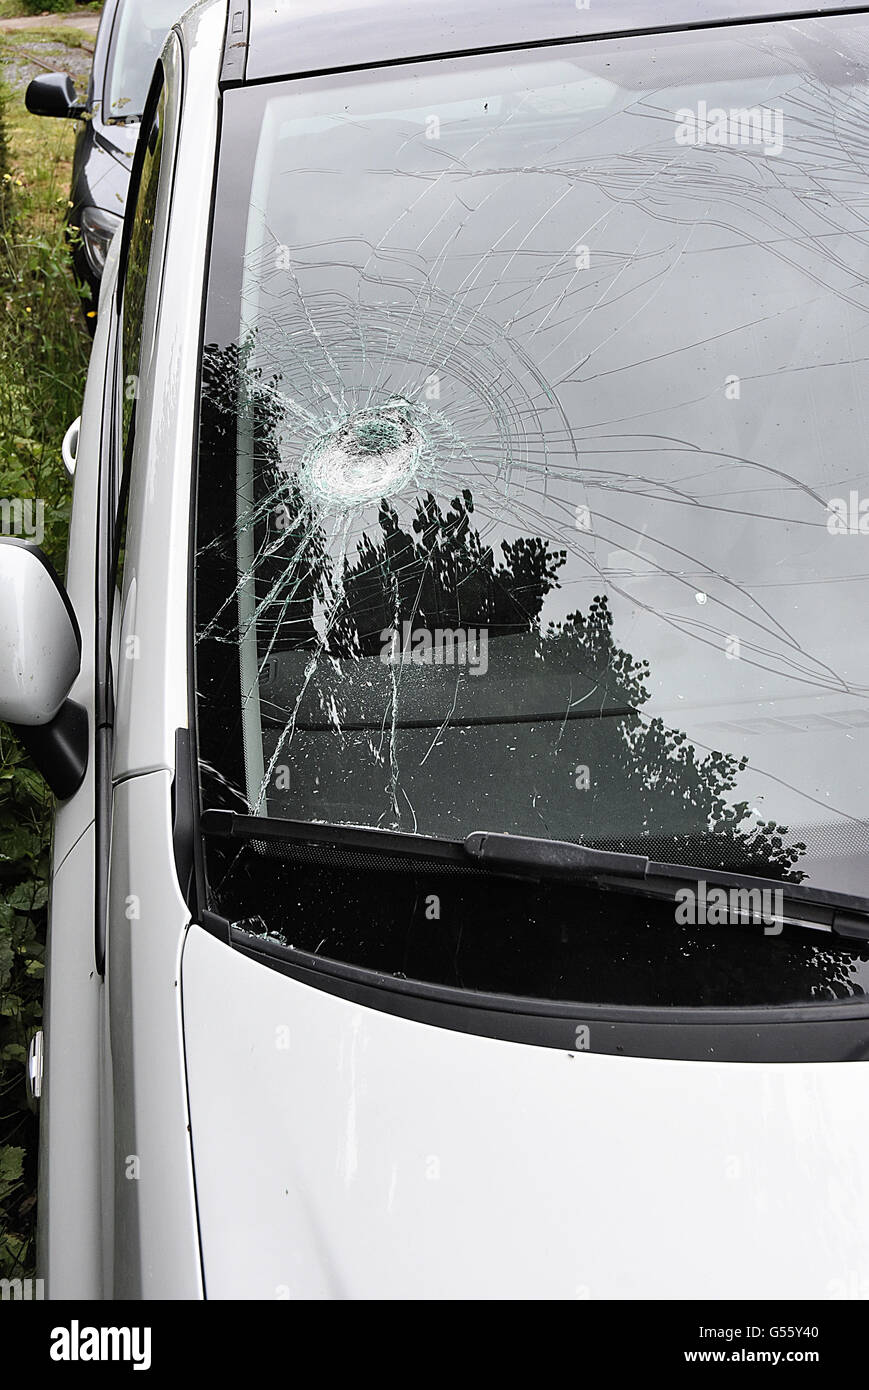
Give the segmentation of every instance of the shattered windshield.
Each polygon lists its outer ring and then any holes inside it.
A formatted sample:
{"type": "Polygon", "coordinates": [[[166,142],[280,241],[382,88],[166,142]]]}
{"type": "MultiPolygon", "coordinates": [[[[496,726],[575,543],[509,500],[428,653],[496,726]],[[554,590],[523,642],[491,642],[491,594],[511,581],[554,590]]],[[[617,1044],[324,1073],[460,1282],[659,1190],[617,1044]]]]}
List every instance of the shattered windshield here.
{"type": "Polygon", "coordinates": [[[866,369],[869,356],[869,30],[857,17],[587,43],[259,86],[227,92],[202,373],[197,554],[197,670],[203,803],[260,815],[383,827],[456,839],[479,827],[629,850],[676,862],[730,866],[857,893],[869,891],[867,799],[869,656],[861,622],[869,591],[866,369]]]}

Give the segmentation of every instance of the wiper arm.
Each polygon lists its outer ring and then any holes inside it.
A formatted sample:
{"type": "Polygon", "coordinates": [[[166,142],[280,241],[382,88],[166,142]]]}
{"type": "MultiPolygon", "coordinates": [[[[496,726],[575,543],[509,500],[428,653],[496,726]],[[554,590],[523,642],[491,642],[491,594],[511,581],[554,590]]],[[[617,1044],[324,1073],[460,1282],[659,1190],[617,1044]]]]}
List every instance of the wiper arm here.
{"type": "Polygon", "coordinates": [[[485,868],[474,864],[462,842],[391,831],[373,827],[327,824],[278,818],[247,816],[224,810],[204,810],[200,818],[200,826],[205,836],[286,845],[289,851],[286,856],[348,865],[376,869],[402,867],[414,871],[420,862],[438,865],[451,865],[460,870],[479,872],[485,868]],[[295,846],[310,853],[294,854],[291,849],[295,846]]]}
{"type": "MultiPolygon", "coordinates": [[[[236,814],[230,811],[204,810],[200,820],[205,836],[296,845],[309,850],[298,857],[352,867],[382,869],[398,867],[412,870],[422,864],[455,872],[483,872],[499,876],[546,881],[585,882],[650,897],[674,900],[678,889],[694,883],[719,888],[780,894],[781,911],[775,913],[774,923],[822,930],[846,939],[869,941],[869,898],[812,887],[763,876],[732,873],[726,870],[654,861],[643,856],[593,848],[557,840],[475,830],[458,841],[358,826],[325,824],[236,814]]],[[[753,921],[754,912],[735,908],[736,918],[753,921]]]]}

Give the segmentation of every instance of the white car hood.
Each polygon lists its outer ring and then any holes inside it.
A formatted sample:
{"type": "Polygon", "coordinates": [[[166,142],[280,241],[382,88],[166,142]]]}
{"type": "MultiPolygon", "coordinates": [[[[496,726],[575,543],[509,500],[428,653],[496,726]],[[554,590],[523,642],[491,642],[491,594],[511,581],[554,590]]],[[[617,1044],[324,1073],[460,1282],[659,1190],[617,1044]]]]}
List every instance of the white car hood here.
{"type": "Polygon", "coordinates": [[[471,1036],[391,1016],[314,989],[236,953],[198,928],[191,928],[184,953],[182,984],[194,1165],[206,1291],[210,1298],[702,1298],[829,1298],[869,1296],[869,1072],[862,1064],[752,1064],[647,1060],[561,1051],[471,1036]]]}

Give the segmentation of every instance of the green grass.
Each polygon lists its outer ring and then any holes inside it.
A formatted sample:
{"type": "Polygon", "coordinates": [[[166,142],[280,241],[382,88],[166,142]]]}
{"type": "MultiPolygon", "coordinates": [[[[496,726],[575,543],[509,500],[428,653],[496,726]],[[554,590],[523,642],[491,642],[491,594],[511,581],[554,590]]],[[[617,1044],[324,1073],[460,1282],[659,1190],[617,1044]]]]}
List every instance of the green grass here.
{"type": "MultiPolygon", "coordinates": [[[[44,549],[63,572],[71,493],[60,459],[60,444],[67,425],[80,411],[89,345],[77,291],[71,279],[63,228],[69,186],[74,129],[71,123],[40,120],[27,114],[20,94],[0,93],[6,138],[0,137],[0,498],[42,499],[45,522],[44,549]]],[[[43,783],[6,728],[0,724],[0,1278],[33,1274],[36,1194],[36,1124],[26,1107],[22,1067],[30,1034],[40,1025],[44,941],[52,800],[43,783]]]]}
{"type": "Polygon", "coordinates": [[[68,48],[83,48],[93,52],[95,36],[87,32],[62,26],[58,24],[52,25],[49,18],[45,24],[22,30],[0,32],[0,43],[25,50],[36,42],[50,42],[62,44],[68,48]]]}

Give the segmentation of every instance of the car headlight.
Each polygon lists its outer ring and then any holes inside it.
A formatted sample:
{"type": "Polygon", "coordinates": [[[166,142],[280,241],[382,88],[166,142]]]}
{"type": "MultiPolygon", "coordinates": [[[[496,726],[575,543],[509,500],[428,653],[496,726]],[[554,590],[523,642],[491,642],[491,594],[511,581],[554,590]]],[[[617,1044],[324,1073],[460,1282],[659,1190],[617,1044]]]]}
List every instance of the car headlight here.
{"type": "Polygon", "coordinates": [[[123,219],[117,214],[93,207],[83,209],[80,219],[80,231],[87,261],[95,276],[102,277],[110,244],[115,233],[122,224],[123,219]]]}

